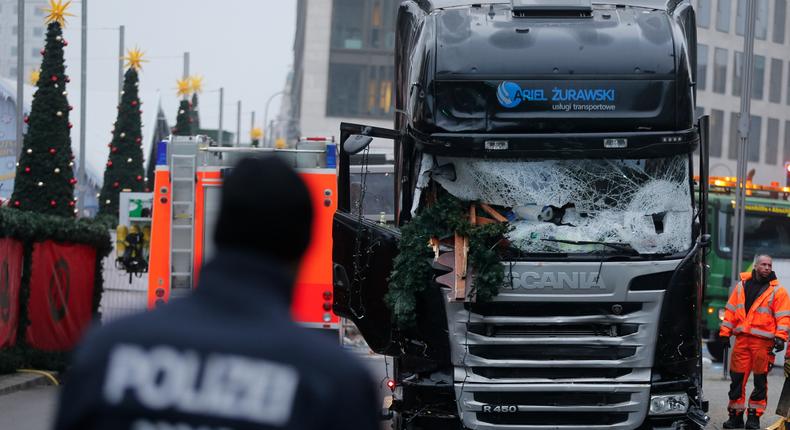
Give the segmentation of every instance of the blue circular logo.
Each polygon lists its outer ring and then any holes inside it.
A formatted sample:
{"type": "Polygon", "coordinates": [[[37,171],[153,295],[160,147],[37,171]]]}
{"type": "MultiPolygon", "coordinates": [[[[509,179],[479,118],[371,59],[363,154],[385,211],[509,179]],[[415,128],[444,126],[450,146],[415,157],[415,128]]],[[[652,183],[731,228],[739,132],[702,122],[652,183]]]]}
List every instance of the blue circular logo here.
{"type": "Polygon", "coordinates": [[[519,105],[521,101],[520,92],[521,94],[521,87],[516,83],[507,81],[503,81],[498,87],[497,92],[497,99],[502,106],[506,108],[513,108],[519,105]]]}

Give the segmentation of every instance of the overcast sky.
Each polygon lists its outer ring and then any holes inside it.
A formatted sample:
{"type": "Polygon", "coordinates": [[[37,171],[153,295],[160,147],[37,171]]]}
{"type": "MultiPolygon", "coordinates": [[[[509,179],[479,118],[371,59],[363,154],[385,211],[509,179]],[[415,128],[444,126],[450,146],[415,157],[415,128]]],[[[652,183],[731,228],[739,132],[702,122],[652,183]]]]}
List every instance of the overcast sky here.
{"type": "MultiPolygon", "coordinates": [[[[204,90],[200,97],[201,126],[209,128],[217,128],[219,108],[219,86],[225,89],[224,129],[236,132],[236,102],[242,100],[242,139],[248,139],[252,112],[256,111],[256,123],[262,124],[266,100],[273,94],[283,89],[293,58],[296,0],[90,0],[88,12],[88,80],[87,126],[88,162],[92,173],[102,175],[116,113],[118,77],[118,26],[126,25],[126,48],[137,46],[144,51],[149,62],[144,64],[140,79],[144,132],[149,130],[156,112],[157,92],[161,93],[161,100],[171,126],[174,125],[177,107],[176,82],[182,75],[184,51],[191,52],[190,73],[204,76],[204,90]]],[[[73,146],[76,153],[79,147],[80,107],[80,35],[81,3],[75,2],[69,11],[78,16],[69,19],[65,34],[69,44],[66,49],[67,72],[72,79],[69,89],[69,102],[76,107],[71,113],[73,146]]],[[[280,96],[272,101],[269,113],[270,118],[279,108],[280,96]]],[[[151,136],[145,135],[146,146],[151,136]]]]}

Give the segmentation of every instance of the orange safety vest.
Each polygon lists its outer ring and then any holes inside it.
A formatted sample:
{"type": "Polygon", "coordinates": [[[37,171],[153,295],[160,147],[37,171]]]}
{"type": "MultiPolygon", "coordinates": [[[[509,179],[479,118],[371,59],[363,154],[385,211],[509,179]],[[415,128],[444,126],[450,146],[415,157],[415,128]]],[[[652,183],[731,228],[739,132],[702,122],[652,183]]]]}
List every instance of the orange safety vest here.
{"type": "Polygon", "coordinates": [[[736,286],[726,305],[725,316],[720,328],[720,336],[740,335],[745,333],[764,338],[771,339],[775,337],[787,341],[790,330],[790,300],[786,291],[779,284],[778,280],[772,280],[766,289],[754,302],[748,313],[745,308],[745,294],[743,285],[751,278],[751,272],[741,273],[741,281],[736,286]]]}

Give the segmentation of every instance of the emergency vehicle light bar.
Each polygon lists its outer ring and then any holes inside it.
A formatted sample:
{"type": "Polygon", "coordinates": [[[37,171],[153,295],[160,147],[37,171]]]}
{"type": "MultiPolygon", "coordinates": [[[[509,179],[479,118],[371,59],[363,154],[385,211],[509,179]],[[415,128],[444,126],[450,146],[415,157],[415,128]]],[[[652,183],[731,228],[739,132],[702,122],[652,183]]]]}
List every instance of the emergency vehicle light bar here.
{"type": "MultiPolygon", "coordinates": [[[[737,187],[737,177],[723,177],[711,176],[709,179],[709,184],[711,187],[711,192],[727,192],[731,191],[730,189],[737,187]]],[[[773,182],[769,185],[758,185],[747,179],[746,184],[747,195],[751,195],[751,191],[760,191],[790,194],[790,187],[781,187],[778,182],[773,182]]],[[[699,183],[699,176],[694,176],[694,181],[699,183]]]]}

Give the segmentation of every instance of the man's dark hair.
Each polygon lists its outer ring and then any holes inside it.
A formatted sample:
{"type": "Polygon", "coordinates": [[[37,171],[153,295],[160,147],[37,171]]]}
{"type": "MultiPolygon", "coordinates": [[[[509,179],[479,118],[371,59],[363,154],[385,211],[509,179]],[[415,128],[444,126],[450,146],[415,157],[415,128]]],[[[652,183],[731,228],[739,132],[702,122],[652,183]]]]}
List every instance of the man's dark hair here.
{"type": "Polygon", "coordinates": [[[250,157],[242,159],[224,178],[221,201],[221,206],[214,236],[215,244],[219,249],[230,248],[252,251],[288,262],[296,262],[302,257],[310,241],[313,214],[309,191],[294,169],[275,154],[261,157],[250,157]]]}

